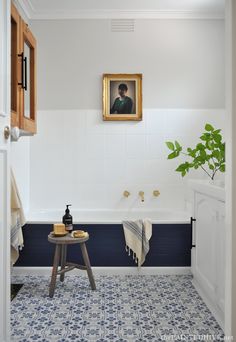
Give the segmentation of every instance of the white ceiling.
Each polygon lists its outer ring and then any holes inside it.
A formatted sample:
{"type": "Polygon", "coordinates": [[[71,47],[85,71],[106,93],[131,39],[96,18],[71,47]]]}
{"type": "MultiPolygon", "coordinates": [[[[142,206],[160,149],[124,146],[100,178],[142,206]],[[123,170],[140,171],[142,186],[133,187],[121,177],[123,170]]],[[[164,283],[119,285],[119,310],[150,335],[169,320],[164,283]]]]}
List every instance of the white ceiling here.
{"type": "Polygon", "coordinates": [[[15,0],[16,3],[21,6],[29,19],[59,19],[82,18],[170,18],[174,17],[179,18],[203,18],[222,19],[224,16],[224,0],[118,0],[36,0],[15,0]]]}

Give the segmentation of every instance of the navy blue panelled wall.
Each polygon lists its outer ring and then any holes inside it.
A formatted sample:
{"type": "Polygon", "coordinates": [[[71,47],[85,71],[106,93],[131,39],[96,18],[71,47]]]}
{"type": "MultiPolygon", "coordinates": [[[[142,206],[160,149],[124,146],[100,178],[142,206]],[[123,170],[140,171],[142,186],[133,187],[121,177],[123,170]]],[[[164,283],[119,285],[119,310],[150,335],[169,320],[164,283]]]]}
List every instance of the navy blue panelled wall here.
{"type": "MultiPolygon", "coordinates": [[[[150,241],[150,250],[143,266],[191,266],[191,224],[153,224],[153,236],[150,241]]],[[[132,257],[128,255],[125,249],[125,244],[122,224],[88,224],[86,225],[74,225],[74,229],[82,229],[88,231],[90,238],[86,244],[92,266],[136,266],[132,257]]],[[[24,243],[24,247],[15,266],[51,266],[52,264],[55,245],[48,242],[47,237],[52,229],[52,224],[27,224],[23,227],[24,243]]],[[[68,246],[68,261],[82,262],[81,253],[79,245],[68,246]]]]}

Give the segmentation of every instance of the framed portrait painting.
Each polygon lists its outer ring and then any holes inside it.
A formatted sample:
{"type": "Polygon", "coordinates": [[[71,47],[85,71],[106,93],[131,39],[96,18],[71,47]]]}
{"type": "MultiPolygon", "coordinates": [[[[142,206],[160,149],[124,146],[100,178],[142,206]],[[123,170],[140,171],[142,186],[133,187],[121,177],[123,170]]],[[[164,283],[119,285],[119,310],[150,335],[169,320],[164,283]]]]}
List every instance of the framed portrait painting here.
{"type": "Polygon", "coordinates": [[[110,121],[116,121],[131,120],[138,121],[142,120],[142,74],[103,74],[103,119],[110,121]]]}

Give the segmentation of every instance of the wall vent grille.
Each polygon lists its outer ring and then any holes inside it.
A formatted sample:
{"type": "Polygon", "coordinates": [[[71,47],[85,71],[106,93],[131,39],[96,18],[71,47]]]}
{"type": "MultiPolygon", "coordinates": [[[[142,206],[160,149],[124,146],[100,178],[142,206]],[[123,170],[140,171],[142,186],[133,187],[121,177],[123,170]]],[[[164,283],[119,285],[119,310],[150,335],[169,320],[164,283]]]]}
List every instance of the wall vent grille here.
{"type": "Polygon", "coordinates": [[[134,32],[135,28],[135,23],[134,19],[112,19],[111,22],[111,31],[114,32],[134,32]]]}

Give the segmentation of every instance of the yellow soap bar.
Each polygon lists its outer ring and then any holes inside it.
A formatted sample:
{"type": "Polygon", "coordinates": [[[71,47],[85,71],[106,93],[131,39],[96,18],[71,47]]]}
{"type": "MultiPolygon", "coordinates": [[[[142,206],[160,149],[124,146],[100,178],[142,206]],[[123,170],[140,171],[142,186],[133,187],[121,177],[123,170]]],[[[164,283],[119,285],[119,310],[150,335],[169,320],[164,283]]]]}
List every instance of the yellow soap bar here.
{"type": "Polygon", "coordinates": [[[82,230],[75,230],[77,231],[73,231],[73,237],[76,238],[83,238],[87,236],[87,232],[86,232],[82,230]]]}
{"type": "Polygon", "coordinates": [[[53,223],[53,228],[54,234],[64,234],[66,233],[65,224],[61,223],[55,223],[54,225],[53,223]]]}

